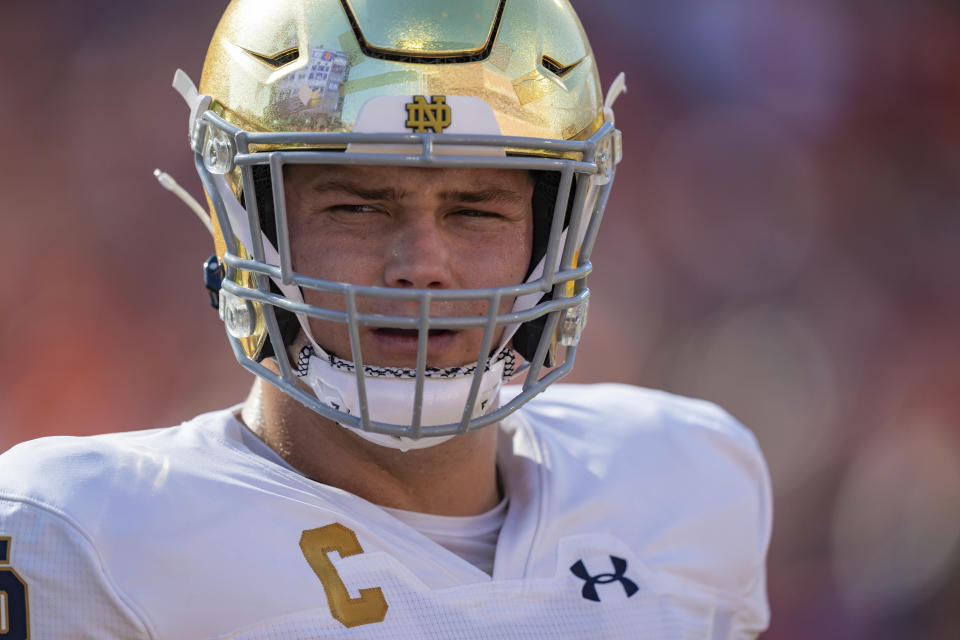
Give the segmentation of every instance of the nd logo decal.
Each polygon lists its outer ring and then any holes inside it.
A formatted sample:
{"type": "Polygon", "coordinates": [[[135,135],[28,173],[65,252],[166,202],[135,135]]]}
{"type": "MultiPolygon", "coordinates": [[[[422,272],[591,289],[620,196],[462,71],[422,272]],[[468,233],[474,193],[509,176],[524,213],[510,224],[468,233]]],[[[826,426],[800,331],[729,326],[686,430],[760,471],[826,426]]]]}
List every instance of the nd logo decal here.
{"type": "Polygon", "coordinates": [[[418,133],[424,133],[430,130],[438,134],[451,125],[451,108],[447,105],[445,96],[431,96],[431,102],[427,102],[425,96],[418,95],[413,97],[413,102],[405,105],[408,116],[405,126],[418,133]]]}

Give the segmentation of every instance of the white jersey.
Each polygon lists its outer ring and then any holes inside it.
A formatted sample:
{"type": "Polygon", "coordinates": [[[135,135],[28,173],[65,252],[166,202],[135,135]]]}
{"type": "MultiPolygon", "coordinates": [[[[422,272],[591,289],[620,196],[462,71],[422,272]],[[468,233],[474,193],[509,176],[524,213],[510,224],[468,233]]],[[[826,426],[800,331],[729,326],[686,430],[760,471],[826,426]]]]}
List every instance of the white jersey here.
{"type": "Polygon", "coordinates": [[[55,436],[18,445],[0,457],[0,634],[4,638],[61,639],[313,639],[317,638],[464,639],[624,638],[709,639],[753,637],[768,624],[764,564],[771,526],[771,497],[767,471],[752,434],[711,403],[619,385],[554,385],[501,424],[500,472],[509,502],[491,577],[371,503],[336,488],[318,484],[244,447],[241,425],[230,411],[211,412],[175,428],[76,438],[55,436]]]}

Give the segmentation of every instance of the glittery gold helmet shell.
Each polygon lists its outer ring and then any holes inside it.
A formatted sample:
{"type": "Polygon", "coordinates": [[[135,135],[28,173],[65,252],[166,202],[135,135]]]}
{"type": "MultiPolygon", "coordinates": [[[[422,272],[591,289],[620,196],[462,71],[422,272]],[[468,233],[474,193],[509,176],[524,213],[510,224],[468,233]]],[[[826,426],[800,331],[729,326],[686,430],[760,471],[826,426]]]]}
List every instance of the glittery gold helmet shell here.
{"type": "Polygon", "coordinates": [[[239,128],[255,131],[352,131],[361,107],[374,95],[456,95],[481,97],[493,108],[503,135],[560,139],[585,139],[602,124],[602,94],[591,49],[573,9],[563,0],[286,0],[234,0],[227,9],[215,33],[206,58],[199,89],[214,98],[213,109],[239,128]]]}
{"type": "MultiPolygon", "coordinates": [[[[542,250],[537,300],[551,298],[536,316],[550,337],[523,355],[536,369],[551,364],[558,331],[569,324],[576,336],[565,341],[574,353],[586,308],[588,259],[621,148],[610,104],[623,87],[611,89],[605,106],[593,55],[581,24],[567,0],[234,0],[224,13],[209,47],[198,91],[183,74],[174,83],[191,105],[190,137],[212,213],[216,251],[225,272],[221,309],[240,363],[266,378],[264,370],[252,365],[280,347],[267,306],[301,313],[304,307],[271,298],[271,290],[299,283],[284,256],[284,229],[270,236],[262,227],[275,217],[284,227],[282,207],[264,220],[262,210],[273,205],[270,197],[250,197],[293,153],[306,150],[328,163],[335,153],[343,163],[357,162],[354,146],[376,141],[366,157],[370,164],[384,164],[391,142],[409,157],[411,144],[421,150],[412,165],[470,166],[470,150],[486,157],[483,165],[556,172],[552,205],[542,237],[557,246],[542,250]],[[495,131],[470,131],[458,137],[445,130],[472,101],[480,101],[491,115],[495,131]],[[407,108],[405,128],[399,132],[384,120],[382,132],[368,110],[371,104],[394,104],[407,108]],[[245,210],[255,221],[240,225],[230,214],[245,210]],[[501,159],[490,165],[490,153],[501,159]],[[445,150],[452,158],[438,160],[445,150]]],[[[369,419],[364,407],[363,421],[349,420],[350,426],[420,437],[419,423],[412,434],[369,419]]],[[[491,423],[490,415],[470,421],[467,408],[459,431],[491,423]]],[[[342,422],[344,415],[311,405],[316,411],[342,422]]],[[[451,432],[434,425],[435,434],[451,432]]],[[[549,381],[532,389],[530,397],[549,381]]]]}

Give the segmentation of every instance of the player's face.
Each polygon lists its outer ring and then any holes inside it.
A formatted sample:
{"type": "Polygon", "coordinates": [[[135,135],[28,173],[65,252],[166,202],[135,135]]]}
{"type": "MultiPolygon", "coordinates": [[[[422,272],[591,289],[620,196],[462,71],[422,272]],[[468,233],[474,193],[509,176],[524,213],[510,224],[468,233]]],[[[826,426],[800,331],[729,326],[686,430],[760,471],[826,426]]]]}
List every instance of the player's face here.
{"type": "MultiPolygon", "coordinates": [[[[293,270],[309,276],[367,286],[445,290],[497,287],[522,283],[529,265],[533,237],[532,204],[533,179],[528,172],[499,169],[436,169],[401,167],[345,167],[300,165],[287,167],[285,183],[293,270]]],[[[364,364],[412,368],[416,366],[417,331],[361,326],[359,333],[364,364]]],[[[483,337],[483,329],[430,330],[427,354],[429,367],[451,367],[476,362],[483,337]]],[[[318,345],[341,358],[352,359],[347,325],[311,318],[311,328],[318,345]]],[[[357,311],[415,317],[419,314],[418,302],[358,297],[357,311]]],[[[478,316],[488,314],[487,301],[432,302],[431,316],[478,316]]],[[[304,289],[306,303],[341,310],[345,308],[344,296],[304,289]]],[[[510,312],[514,299],[503,299],[498,312],[510,312]]],[[[492,344],[497,347],[501,328],[492,344]]]]}

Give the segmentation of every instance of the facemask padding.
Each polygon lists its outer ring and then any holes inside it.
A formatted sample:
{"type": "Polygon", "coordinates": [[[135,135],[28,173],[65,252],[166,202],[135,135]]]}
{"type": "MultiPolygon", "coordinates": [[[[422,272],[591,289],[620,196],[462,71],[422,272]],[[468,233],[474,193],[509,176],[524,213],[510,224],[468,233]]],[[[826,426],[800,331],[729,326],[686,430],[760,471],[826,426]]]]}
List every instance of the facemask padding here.
{"type": "MultiPolygon", "coordinates": [[[[260,228],[263,233],[273,246],[277,246],[277,239],[276,218],[274,212],[272,185],[269,166],[259,165],[253,165],[252,170],[260,228]]],[[[295,314],[275,306],[274,311],[284,345],[289,347],[295,342],[301,330],[299,322],[295,314]]],[[[255,361],[260,362],[275,355],[271,342],[266,340],[255,361]]],[[[271,279],[270,284],[270,292],[282,296],[282,292],[271,279]]],[[[244,195],[241,190],[240,197],[240,205],[246,208],[244,195]]]]}

